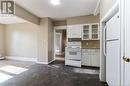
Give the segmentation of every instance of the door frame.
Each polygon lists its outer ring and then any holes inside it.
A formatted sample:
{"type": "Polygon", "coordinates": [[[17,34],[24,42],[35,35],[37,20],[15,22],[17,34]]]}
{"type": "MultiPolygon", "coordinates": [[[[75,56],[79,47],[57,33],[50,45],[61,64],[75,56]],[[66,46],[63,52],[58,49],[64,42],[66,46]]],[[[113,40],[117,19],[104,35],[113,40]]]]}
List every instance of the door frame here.
{"type": "Polygon", "coordinates": [[[124,79],[125,81],[125,73],[124,75],[125,71],[125,66],[123,58],[125,55],[125,28],[124,30],[125,26],[125,17],[124,19],[125,13],[125,9],[124,11],[125,7],[125,0],[119,0],[120,13],[121,19],[121,86],[124,86],[125,85],[124,81],[125,83],[124,79]]]}
{"type": "Polygon", "coordinates": [[[100,72],[99,77],[101,82],[106,82],[106,56],[104,54],[104,45],[103,40],[104,42],[103,36],[103,32],[106,25],[106,22],[112,18],[117,12],[121,12],[119,10],[119,2],[117,1],[113,6],[106,14],[101,20],[100,23],[100,72]]]}
{"type": "Polygon", "coordinates": [[[67,30],[67,25],[63,25],[65,26],[55,26],[54,29],[54,55],[53,53],[55,61],[57,59],[55,55],[56,54],[55,51],[55,45],[56,39],[55,38],[56,30],[67,30]]]}
{"type": "MultiPolygon", "coordinates": [[[[61,51],[62,51],[62,33],[57,33],[56,31],[55,35],[60,35],[60,51],[59,54],[61,54],[61,51]]],[[[56,48],[56,40],[55,40],[55,48],[56,48]]],[[[56,54],[56,51],[55,54],[56,54]]],[[[55,36],[55,37],[57,37],[55,36]]],[[[55,38],[55,39],[57,39],[55,38]]]]}

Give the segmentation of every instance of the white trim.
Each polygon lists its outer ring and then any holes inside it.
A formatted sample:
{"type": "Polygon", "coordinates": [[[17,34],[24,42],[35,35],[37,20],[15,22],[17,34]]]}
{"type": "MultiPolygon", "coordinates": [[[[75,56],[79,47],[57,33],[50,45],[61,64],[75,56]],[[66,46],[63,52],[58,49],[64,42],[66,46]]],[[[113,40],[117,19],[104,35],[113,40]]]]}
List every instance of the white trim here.
{"type": "MultiPolygon", "coordinates": [[[[62,54],[62,33],[57,33],[56,31],[55,35],[60,35],[60,41],[59,42],[60,42],[59,48],[60,47],[60,52],[58,52],[57,54],[59,54],[59,55],[62,54]]],[[[55,49],[56,49],[56,40],[54,41],[54,44],[55,44],[55,49]]],[[[55,51],[54,51],[56,53],[55,51]]],[[[56,37],[56,36],[55,37],[56,37]]],[[[56,38],[55,38],[56,39],[56,38]]]]}
{"type": "Polygon", "coordinates": [[[0,60],[4,60],[6,58],[4,57],[0,57],[0,60]]]}
{"type": "Polygon", "coordinates": [[[104,22],[106,22],[112,17],[119,11],[119,2],[117,1],[114,5],[107,13],[101,20],[102,24],[104,22]]]}
{"type": "Polygon", "coordinates": [[[65,61],[65,58],[56,57],[55,59],[58,60],[65,61]]]}
{"type": "Polygon", "coordinates": [[[55,61],[55,59],[54,59],[47,64],[49,64],[55,61]]]}
{"type": "Polygon", "coordinates": [[[55,53],[55,43],[56,39],[55,38],[56,30],[66,30],[67,32],[67,26],[55,26],[54,29],[54,55],[53,53],[54,57],[54,60],[56,58],[55,53]]]}
{"type": "Polygon", "coordinates": [[[6,59],[14,60],[23,61],[27,61],[36,62],[37,60],[37,58],[24,57],[20,57],[12,56],[6,56],[6,59]]]}
{"type": "Polygon", "coordinates": [[[100,0],[98,0],[96,7],[93,14],[94,14],[94,16],[98,15],[99,12],[100,14],[100,0]]]}
{"type": "Polygon", "coordinates": [[[98,24],[100,23],[88,23],[84,24],[79,24],[83,26],[84,25],[89,25],[98,24]]]}
{"type": "Polygon", "coordinates": [[[55,26],[54,29],[57,30],[66,30],[67,28],[67,26],[55,26]]]}
{"type": "Polygon", "coordinates": [[[51,60],[53,61],[47,62],[40,62],[38,61],[35,63],[40,64],[46,64],[47,65],[55,61],[55,59],[51,60]]]}
{"type": "Polygon", "coordinates": [[[54,40],[53,47],[54,45],[53,52],[54,50],[53,54],[54,56],[53,56],[55,60],[55,41],[56,39],[55,40],[56,29],[54,27],[54,35],[53,33],[54,37],[54,40]]]}
{"type": "Polygon", "coordinates": [[[35,63],[40,64],[44,64],[48,65],[48,63],[46,62],[40,62],[38,61],[35,63]]]}
{"type": "Polygon", "coordinates": [[[124,8],[125,4],[125,1],[123,0],[119,0],[119,9],[121,21],[121,34],[120,32],[121,36],[121,86],[124,86],[125,85],[124,80],[124,72],[125,74],[124,70],[125,66],[123,59],[122,61],[122,57],[126,54],[123,54],[126,52],[124,52],[125,50],[124,47],[125,49],[124,44],[125,40],[124,42],[125,36],[124,37],[125,32],[124,34],[125,29],[124,31],[125,25],[124,27],[125,23],[125,18],[124,20],[125,14],[125,9],[124,11],[125,7],[124,8]]]}

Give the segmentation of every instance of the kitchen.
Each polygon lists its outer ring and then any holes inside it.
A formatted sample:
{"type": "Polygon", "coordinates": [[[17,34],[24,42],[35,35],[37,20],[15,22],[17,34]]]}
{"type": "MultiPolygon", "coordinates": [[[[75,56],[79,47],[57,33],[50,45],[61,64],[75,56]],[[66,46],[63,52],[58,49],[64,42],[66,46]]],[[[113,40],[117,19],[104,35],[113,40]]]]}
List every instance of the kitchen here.
{"type": "Polygon", "coordinates": [[[130,13],[129,9],[130,0],[0,0],[1,5],[0,12],[1,10],[0,19],[0,75],[0,86],[5,82],[3,86],[15,85],[20,86],[44,86],[42,85],[49,86],[97,86],[130,86],[129,78],[130,74],[130,38],[129,40],[130,26],[130,13]],[[17,68],[19,69],[18,72],[21,71],[20,77],[17,77],[17,68]],[[25,74],[22,72],[21,68],[26,69],[25,74]],[[10,16],[9,8],[12,12],[11,16],[10,16]],[[7,17],[5,13],[9,14],[7,17]],[[8,10],[4,9],[8,7],[8,10]],[[11,71],[15,71],[12,74],[11,71]],[[36,76],[31,77],[35,74],[36,76]]]}
{"type": "Polygon", "coordinates": [[[67,31],[67,38],[68,40],[66,49],[65,64],[66,65],[68,65],[80,67],[83,65],[84,66],[88,66],[99,67],[100,65],[100,54],[99,50],[100,52],[99,44],[100,46],[99,39],[99,24],[97,23],[90,23],[92,24],[88,24],[74,25],[68,26],[67,31]]]}
{"type": "MultiPolygon", "coordinates": [[[[65,65],[70,66],[79,67],[86,66],[95,67],[99,68],[100,66],[100,44],[99,25],[99,16],[88,15],[86,16],[81,16],[68,18],[64,23],[63,25],[63,22],[56,22],[56,24],[55,28],[61,28],[60,30],[62,30],[63,26],[67,29],[63,29],[66,30],[66,42],[65,53],[65,57],[61,57],[65,59],[65,65]]],[[[57,29],[54,31],[58,30],[59,29],[57,29]]]]}

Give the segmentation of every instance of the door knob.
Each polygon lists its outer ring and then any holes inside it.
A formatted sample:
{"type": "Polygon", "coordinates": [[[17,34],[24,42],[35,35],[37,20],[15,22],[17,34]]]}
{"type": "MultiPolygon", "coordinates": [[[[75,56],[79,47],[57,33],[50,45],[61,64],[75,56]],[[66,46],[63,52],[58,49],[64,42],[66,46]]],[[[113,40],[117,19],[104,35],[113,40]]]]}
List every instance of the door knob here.
{"type": "Polygon", "coordinates": [[[126,62],[130,62],[130,58],[123,56],[123,60],[126,62]]]}

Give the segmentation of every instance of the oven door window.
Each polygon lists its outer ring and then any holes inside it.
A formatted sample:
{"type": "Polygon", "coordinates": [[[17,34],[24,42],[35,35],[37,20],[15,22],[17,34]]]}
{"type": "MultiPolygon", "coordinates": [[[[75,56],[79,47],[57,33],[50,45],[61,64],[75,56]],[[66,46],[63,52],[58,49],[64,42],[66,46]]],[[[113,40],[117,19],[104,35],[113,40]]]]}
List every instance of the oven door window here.
{"type": "Polygon", "coordinates": [[[69,55],[77,55],[77,52],[73,52],[71,51],[70,50],[69,55]]]}

